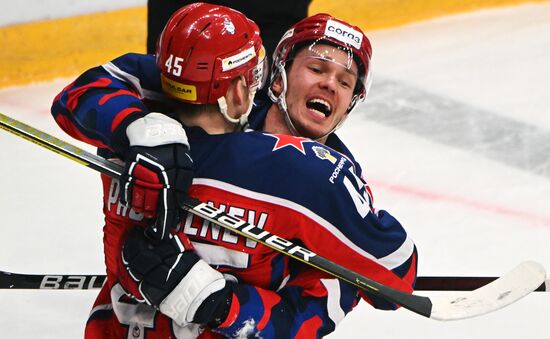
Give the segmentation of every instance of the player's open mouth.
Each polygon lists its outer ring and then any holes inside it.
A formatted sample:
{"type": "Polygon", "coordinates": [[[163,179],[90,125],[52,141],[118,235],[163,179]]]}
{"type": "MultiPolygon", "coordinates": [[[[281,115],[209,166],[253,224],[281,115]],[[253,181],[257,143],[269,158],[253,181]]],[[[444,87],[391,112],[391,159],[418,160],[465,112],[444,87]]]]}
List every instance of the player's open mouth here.
{"type": "Polygon", "coordinates": [[[325,116],[326,117],[330,116],[331,112],[331,105],[327,101],[317,98],[316,98],[306,102],[306,107],[311,110],[315,111],[325,116]]]}

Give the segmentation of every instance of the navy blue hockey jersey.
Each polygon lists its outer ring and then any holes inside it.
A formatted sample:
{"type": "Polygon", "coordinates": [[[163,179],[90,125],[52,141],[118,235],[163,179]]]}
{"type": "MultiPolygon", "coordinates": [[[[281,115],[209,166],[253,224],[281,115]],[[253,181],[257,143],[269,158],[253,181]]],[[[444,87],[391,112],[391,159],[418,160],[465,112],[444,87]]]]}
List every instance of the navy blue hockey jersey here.
{"type": "MultiPolygon", "coordinates": [[[[392,287],[411,292],[416,276],[416,250],[413,242],[399,222],[384,210],[376,212],[372,206],[372,197],[360,175],[360,169],[351,156],[305,138],[254,132],[209,135],[198,128],[187,129],[196,170],[191,195],[284,238],[299,244],[345,267],[392,287]]],[[[203,259],[238,282],[228,319],[213,332],[233,336],[247,326],[264,338],[301,337],[319,337],[329,333],[356,303],[358,292],[356,288],[270,249],[213,225],[189,214],[180,227],[191,239],[203,259]]],[[[52,112],[59,125],[73,137],[99,147],[103,154],[117,155],[124,147],[124,128],[132,121],[148,113],[148,108],[142,101],[148,88],[155,90],[157,75],[151,68],[155,61],[151,57],[130,54],[122,57],[104,66],[89,70],[62,91],[53,102],[52,112]]],[[[119,278],[115,262],[126,229],[142,219],[120,206],[116,192],[117,181],[104,177],[105,249],[109,283],[108,288],[115,287],[119,278]]],[[[395,305],[363,293],[363,298],[379,309],[393,309],[395,305]]],[[[103,312],[110,307],[95,307],[103,312]]],[[[349,152],[341,143],[340,151],[349,152]]],[[[156,338],[152,330],[149,338],[156,338]]]]}

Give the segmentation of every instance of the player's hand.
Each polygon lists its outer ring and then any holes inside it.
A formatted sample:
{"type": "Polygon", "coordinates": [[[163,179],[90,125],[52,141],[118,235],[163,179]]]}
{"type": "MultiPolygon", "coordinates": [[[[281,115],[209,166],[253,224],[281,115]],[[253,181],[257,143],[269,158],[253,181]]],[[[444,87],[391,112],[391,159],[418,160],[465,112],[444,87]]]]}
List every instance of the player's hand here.
{"type": "Polygon", "coordinates": [[[167,237],[171,229],[175,228],[185,213],[180,207],[192,182],[193,176],[193,163],[189,153],[189,146],[185,132],[179,122],[165,115],[158,113],[150,113],[147,115],[131,123],[126,130],[130,145],[125,155],[125,168],[121,181],[120,199],[122,203],[132,208],[139,213],[143,213],[146,219],[151,219],[147,231],[148,236],[157,241],[167,237]]]}
{"type": "Polygon", "coordinates": [[[129,234],[123,246],[122,253],[122,262],[127,270],[138,285],[138,291],[136,297],[144,300],[149,304],[159,308],[161,312],[173,319],[179,325],[184,326],[195,319],[196,314],[203,301],[212,297],[212,295],[221,290],[226,286],[225,280],[222,274],[211,267],[196,254],[188,238],[181,231],[174,235],[170,234],[169,239],[162,241],[159,245],[152,244],[144,234],[142,228],[136,227],[129,234]]]}

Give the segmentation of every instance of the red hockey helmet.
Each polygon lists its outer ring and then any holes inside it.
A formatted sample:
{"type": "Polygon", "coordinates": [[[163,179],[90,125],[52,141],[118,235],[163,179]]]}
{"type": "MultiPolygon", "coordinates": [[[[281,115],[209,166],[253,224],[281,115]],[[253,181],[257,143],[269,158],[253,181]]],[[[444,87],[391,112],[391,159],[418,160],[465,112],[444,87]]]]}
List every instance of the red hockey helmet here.
{"type": "Polygon", "coordinates": [[[163,91],[174,98],[185,102],[197,104],[211,104],[216,103],[217,99],[224,96],[231,80],[241,75],[245,76],[247,86],[262,86],[266,77],[265,52],[257,25],[243,14],[227,7],[202,3],[194,3],[181,8],[171,16],[157,42],[156,57],[157,65],[161,71],[161,80],[163,91]]]}
{"type": "Polygon", "coordinates": [[[358,80],[354,90],[354,94],[349,110],[350,111],[359,100],[363,100],[367,95],[370,85],[370,61],[372,54],[371,43],[360,28],[349,24],[328,14],[321,13],[310,17],[303,19],[290,28],[283,36],[279,42],[273,55],[273,62],[270,82],[272,83],[280,73],[284,71],[285,64],[289,63],[299,50],[305,47],[325,43],[335,46],[351,54],[358,67],[358,80]]]}

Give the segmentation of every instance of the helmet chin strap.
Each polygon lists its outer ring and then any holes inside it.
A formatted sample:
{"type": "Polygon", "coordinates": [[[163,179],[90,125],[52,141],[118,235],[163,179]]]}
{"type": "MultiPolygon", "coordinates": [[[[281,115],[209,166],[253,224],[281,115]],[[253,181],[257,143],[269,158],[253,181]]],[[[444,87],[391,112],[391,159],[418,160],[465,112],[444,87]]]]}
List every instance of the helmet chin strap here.
{"type": "Polygon", "coordinates": [[[278,97],[272,90],[270,86],[268,89],[268,95],[272,102],[276,103],[279,109],[283,114],[286,124],[291,134],[295,136],[299,136],[298,132],[294,125],[288,112],[286,101],[287,83],[287,79],[285,70],[283,62],[276,65],[278,72],[281,77],[282,85],[282,90],[278,97]]]}
{"type": "MultiPolygon", "coordinates": [[[[285,69],[283,63],[278,63],[276,66],[281,77],[282,85],[282,90],[278,97],[272,90],[270,86],[268,89],[268,95],[271,100],[278,105],[279,109],[283,114],[286,124],[292,136],[302,136],[297,130],[288,111],[288,107],[286,103],[287,83],[287,79],[285,69]]],[[[312,140],[317,141],[327,136],[333,132],[341,126],[346,119],[349,114],[349,111],[331,130],[324,134],[315,138],[311,138],[312,140]]]]}
{"type": "Polygon", "coordinates": [[[241,127],[247,124],[249,115],[252,109],[254,101],[254,97],[257,90],[249,90],[249,105],[245,113],[238,118],[234,118],[229,116],[228,111],[228,107],[227,102],[225,96],[223,96],[217,99],[218,105],[221,113],[226,120],[231,123],[237,124],[241,127]]]}

